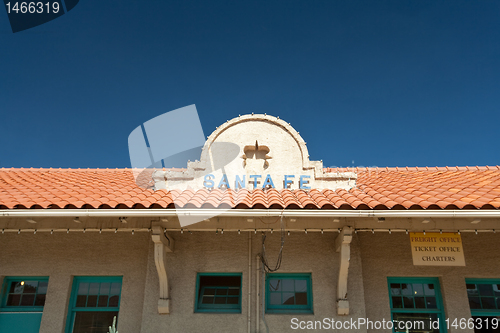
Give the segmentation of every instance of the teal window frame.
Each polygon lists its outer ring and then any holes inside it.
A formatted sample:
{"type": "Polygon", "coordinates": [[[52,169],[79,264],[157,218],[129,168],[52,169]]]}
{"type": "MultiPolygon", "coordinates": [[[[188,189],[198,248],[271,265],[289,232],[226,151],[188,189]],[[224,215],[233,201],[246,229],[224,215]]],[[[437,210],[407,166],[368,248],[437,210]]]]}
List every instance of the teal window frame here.
{"type": "MultiPolygon", "coordinates": [[[[221,273],[212,272],[208,273],[197,273],[195,295],[195,306],[194,313],[241,313],[242,291],[242,273],[221,273]],[[238,297],[238,301],[237,304],[202,304],[202,297],[199,296],[203,294],[204,289],[208,288],[221,289],[230,289],[230,286],[201,286],[200,279],[204,276],[219,276],[226,277],[231,276],[240,277],[239,295],[229,296],[230,297],[238,297]]],[[[228,297],[227,295],[222,297],[228,297]]]]}
{"type": "MultiPolygon", "coordinates": [[[[413,313],[432,314],[436,314],[439,321],[439,328],[441,333],[446,333],[445,313],[441,291],[439,278],[435,277],[387,277],[388,285],[388,292],[390,304],[391,315],[391,319],[394,323],[394,313],[413,313]],[[437,308],[436,309],[398,308],[394,308],[393,304],[391,286],[391,284],[433,284],[435,292],[436,304],[437,308]]],[[[392,332],[397,332],[394,326],[392,332]]]]}
{"type": "MultiPolygon", "coordinates": [[[[469,307],[471,312],[471,316],[476,317],[496,317],[500,316],[500,305],[496,299],[496,298],[500,298],[500,294],[499,296],[491,296],[495,301],[497,305],[497,309],[474,309],[470,308],[470,302],[469,307]]],[[[488,284],[492,285],[496,284],[500,286],[500,279],[491,279],[471,278],[465,279],[466,286],[469,284],[488,284]]],[[[481,296],[477,296],[480,298],[481,305],[482,304],[481,300],[481,296]]],[[[468,297],[469,300],[469,294],[468,297]]]]}
{"type": "MultiPolygon", "coordinates": [[[[265,309],[266,313],[273,314],[313,314],[314,312],[313,306],[312,279],[312,273],[266,273],[265,302],[265,309]],[[276,280],[274,279],[285,280],[307,280],[307,286],[306,290],[307,294],[307,305],[289,305],[285,304],[275,305],[271,304],[270,299],[270,294],[275,292],[270,290],[270,280],[276,280]]],[[[279,293],[284,293],[280,291],[279,293]]]]}
{"type": "MultiPolygon", "coordinates": [[[[4,278],[2,289],[2,294],[0,306],[0,312],[43,312],[44,306],[6,306],[9,293],[9,288],[12,282],[20,280],[23,281],[29,281],[48,282],[50,277],[17,276],[13,277],[9,276],[4,278]]],[[[39,295],[36,292],[35,295],[39,295]]]]}
{"type": "MultiPolygon", "coordinates": [[[[119,312],[120,305],[121,299],[121,292],[123,287],[122,276],[77,276],[73,278],[73,283],[72,287],[70,300],[69,305],[67,323],[65,333],[72,333],[73,329],[74,322],[77,312],[119,312]],[[118,306],[116,307],[76,307],[76,303],[78,294],[78,290],[80,283],[106,283],[106,282],[110,283],[117,282],[121,283],[119,295],[118,306]]],[[[118,321],[118,315],[117,318],[118,321]]]]}

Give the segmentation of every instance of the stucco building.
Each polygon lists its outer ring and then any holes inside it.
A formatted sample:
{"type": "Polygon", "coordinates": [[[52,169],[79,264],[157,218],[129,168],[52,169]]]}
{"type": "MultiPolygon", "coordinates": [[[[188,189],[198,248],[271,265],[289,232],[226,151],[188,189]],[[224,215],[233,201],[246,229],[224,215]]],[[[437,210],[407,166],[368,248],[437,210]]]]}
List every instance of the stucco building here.
{"type": "Polygon", "coordinates": [[[324,167],[322,161],[310,161],[306,143],[290,124],[269,115],[246,115],[234,119],[222,125],[208,137],[199,161],[189,162],[185,169],[165,170],[98,169],[0,169],[0,279],[1,283],[0,332],[87,333],[104,333],[116,316],[119,333],[180,332],[283,332],[301,331],[376,332],[406,331],[405,326],[425,322],[424,327],[409,329],[414,332],[487,332],[499,326],[496,318],[500,317],[500,234],[494,231],[499,228],[500,208],[500,167],[391,168],[333,169],[324,167]]]}

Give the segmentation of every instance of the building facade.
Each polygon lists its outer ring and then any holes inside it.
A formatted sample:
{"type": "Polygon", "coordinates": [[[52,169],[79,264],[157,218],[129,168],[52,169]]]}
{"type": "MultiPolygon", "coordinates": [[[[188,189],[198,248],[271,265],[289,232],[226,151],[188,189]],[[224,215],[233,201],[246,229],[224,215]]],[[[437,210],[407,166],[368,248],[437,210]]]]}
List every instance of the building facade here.
{"type": "Polygon", "coordinates": [[[249,115],[236,118],[222,125],[207,139],[199,161],[190,162],[183,170],[77,169],[0,169],[0,277],[1,281],[0,332],[89,333],[107,332],[115,317],[119,333],[180,332],[287,332],[297,331],[422,332],[495,332],[500,325],[500,236],[497,232],[500,214],[500,169],[496,167],[434,168],[390,168],[336,169],[324,168],[321,161],[310,161],[305,142],[289,123],[267,115],[249,115]]]}

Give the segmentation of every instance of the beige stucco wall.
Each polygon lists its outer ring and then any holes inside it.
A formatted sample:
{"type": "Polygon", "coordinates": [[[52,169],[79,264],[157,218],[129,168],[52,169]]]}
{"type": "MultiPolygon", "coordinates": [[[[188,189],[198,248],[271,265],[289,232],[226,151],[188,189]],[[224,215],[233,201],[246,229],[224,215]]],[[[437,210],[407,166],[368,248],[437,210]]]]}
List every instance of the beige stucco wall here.
{"type": "MultiPolygon", "coordinates": [[[[465,278],[500,278],[500,235],[491,233],[462,233],[462,240],[466,263],[466,267],[449,267],[413,266],[409,236],[404,233],[357,233],[360,242],[366,305],[366,315],[373,320],[389,319],[391,315],[387,282],[387,277],[439,277],[446,317],[451,319],[470,318],[470,312],[465,284],[465,278]]],[[[462,332],[472,333],[474,330],[458,330],[462,332]]],[[[450,328],[450,332],[459,332],[450,328]]],[[[375,330],[380,333],[384,330],[375,330]]]]}
{"type": "MultiPolygon", "coordinates": [[[[141,332],[145,333],[164,332],[166,328],[179,332],[247,332],[248,294],[248,233],[226,233],[217,235],[213,232],[196,232],[192,234],[186,233],[170,233],[176,240],[175,252],[168,255],[167,263],[171,290],[171,313],[167,315],[157,315],[158,279],[154,262],[152,244],[150,246],[142,328],[141,332]],[[196,274],[200,272],[243,272],[242,291],[242,314],[194,313],[196,274]]],[[[267,314],[266,319],[270,332],[290,332],[291,319],[295,317],[301,320],[323,320],[323,318],[336,318],[336,290],[339,265],[339,254],[334,251],[334,243],[337,233],[326,233],[322,235],[318,233],[294,233],[286,237],[281,272],[312,272],[314,315],[267,314]]],[[[351,304],[353,318],[365,317],[360,256],[357,240],[352,245],[351,267],[349,285],[349,297],[351,304]]],[[[261,234],[251,232],[252,244],[251,262],[252,262],[251,330],[255,332],[256,255],[261,252],[262,242],[261,234]]],[[[279,233],[268,234],[266,241],[266,249],[269,265],[275,265],[280,243],[279,233]]],[[[266,332],[262,321],[260,325],[261,332],[266,332]]],[[[339,318],[348,320],[350,316],[339,318]]]]}
{"type": "MultiPolygon", "coordinates": [[[[250,275],[248,269],[248,232],[230,232],[192,232],[169,232],[175,239],[175,252],[167,254],[167,268],[171,291],[170,315],[159,315],[157,311],[158,291],[158,277],[154,261],[153,243],[148,232],[125,233],[69,232],[46,233],[6,233],[0,236],[0,279],[5,276],[49,276],[49,285],[40,333],[64,333],[73,276],[83,275],[102,276],[123,276],[119,329],[120,333],[193,332],[246,332],[248,307],[248,279],[251,278],[251,331],[255,332],[256,323],[255,316],[256,293],[255,282],[256,255],[261,252],[261,234],[250,232],[252,245],[250,275]],[[196,274],[200,272],[243,272],[242,291],[242,313],[236,314],[194,313],[196,274]]],[[[348,287],[351,315],[344,317],[337,316],[335,304],[339,265],[339,256],[334,247],[337,232],[313,233],[293,232],[286,237],[281,272],[312,272],[314,315],[267,314],[266,319],[271,332],[291,332],[291,318],[308,321],[328,319],[345,320],[367,317],[372,320],[390,319],[390,313],[387,280],[388,276],[439,277],[447,318],[470,318],[464,278],[500,278],[500,235],[491,233],[462,233],[466,267],[435,267],[413,266],[409,236],[403,233],[374,233],[360,232],[354,235],[352,243],[348,287]]],[[[266,245],[269,263],[274,265],[280,244],[279,232],[267,233],[266,245]]],[[[260,321],[261,332],[265,332],[264,323],[260,321]]]]}
{"type": "MultiPolygon", "coordinates": [[[[5,233],[0,242],[0,278],[4,276],[49,276],[49,284],[40,332],[45,333],[64,332],[73,277],[85,275],[96,276],[123,276],[122,296],[120,306],[119,331],[123,333],[176,331],[181,332],[241,332],[247,330],[248,288],[248,278],[252,278],[251,315],[251,328],[255,332],[255,281],[256,255],[261,252],[261,234],[250,233],[252,240],[251,262],[252,270],[248,275],[248,232],[239,235],[235,232],[216,235],[215,232],[171,233],[176,241],[175,253],[168,253],[168,276],[171,288],[171,315],[161,315],[157,314],[158,288],[158,278],[154,260],[153,244],[149,234],[144,232],[133,234],[121,232],[117,233],[77,232],[73,231],[68,234],[59,232],[52,235],[46,232],[30,233],[5,233]],[[242,312],[238,314],[222,314],[194,313],[196,272],[243,272],[242,289],[242,312]]],[[[339,254],[334,251],[334,243],[337,233],[308,233],[293,233],[286,238],[281,272],[312,272],[314,315],[265,315],[271,332],[290,332],[290,320],[295,317],[301,320],[321,320],[326,317],[336,317],[336,289],[339,254]]],[[[364,300],[362,287],[360,254],[355,240],[352,249],[350,289],[350,296],[353,317],[364,316],[364,300]]],[[[270,264],[275,262],[280,242],[279,233],[268,234],[266,245],[270,264]]],[[[261,332],[265,331],[261,321],[261,332]]]]}
{"type": "Polygon", "coordinates": [[[80,233],[73,232],[67,233],[39,233],[35,234],[31,233],[8,233],[1,235],[0,244],[0,276],[49,276],[49,281],[47,295],[40,329],[40,333],[63,333],[65,328],[73,277],[85,275],[98,276],[123,276],[120,309],[119,332],[124,333],[136,333],[140,331],[147,260],[148,256],[148,244],[152,241],[146,233],[131,235],[131,233],[80,233]]]}

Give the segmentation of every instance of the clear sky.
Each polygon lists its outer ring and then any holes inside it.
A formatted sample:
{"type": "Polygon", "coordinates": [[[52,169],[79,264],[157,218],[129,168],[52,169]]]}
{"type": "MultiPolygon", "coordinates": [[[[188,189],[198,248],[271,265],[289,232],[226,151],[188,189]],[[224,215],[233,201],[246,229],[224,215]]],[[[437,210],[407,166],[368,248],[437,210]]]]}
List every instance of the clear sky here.
{"type": "Polygon", "coordinates": [[[101,168],[130,167],[127,139],[131,131],[142,123],[165,112],[196,103],[205,135],[209,135],[218,125],[240,114],[265,113],[277,116],[291,123],[308,143],[311,159],[324,161],[325,166],[413,166],[500,165],[500,1],[318,1],[233,1],[183,1],[82,0],[73,10],[53,21],[19,33],[12,33],[5,10],[0,9],[0,167],[42,167],[101,168]]]}

